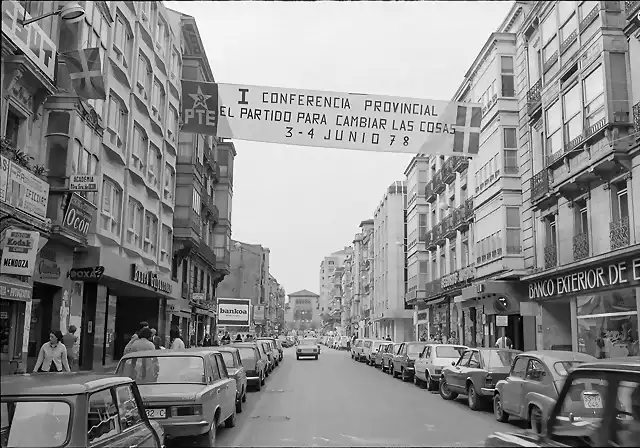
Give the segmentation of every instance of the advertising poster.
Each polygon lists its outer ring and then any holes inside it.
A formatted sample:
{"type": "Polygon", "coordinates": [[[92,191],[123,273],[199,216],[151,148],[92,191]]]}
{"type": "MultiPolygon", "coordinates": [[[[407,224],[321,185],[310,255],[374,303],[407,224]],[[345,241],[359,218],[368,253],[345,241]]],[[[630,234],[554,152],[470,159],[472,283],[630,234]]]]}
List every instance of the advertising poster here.
{"type": "Polygon", "coordinates": [[[27,231],[19,229],[10,229],[5,230],[2,240],[4,243],[0,265],[0,272],[4,274],[9,274],[27,276],[33,276],[39,243],[40,233],[35,231],[27,231]]]}
{"type": "Polygon", "coordinates": [[[251,299],[234,299],[218,298],[217,326],[249,326],[250,324],[251,299]]]}
{"type": "Polygon", "coordinates": [[[10,162],[8,169],[8,173],[7,186],[5,194],[5,202],[10,205],[34,217],[42,220],[46,220],[46,212],[49,194],[49,184],[32,173],[15,163],[10,162]]]}

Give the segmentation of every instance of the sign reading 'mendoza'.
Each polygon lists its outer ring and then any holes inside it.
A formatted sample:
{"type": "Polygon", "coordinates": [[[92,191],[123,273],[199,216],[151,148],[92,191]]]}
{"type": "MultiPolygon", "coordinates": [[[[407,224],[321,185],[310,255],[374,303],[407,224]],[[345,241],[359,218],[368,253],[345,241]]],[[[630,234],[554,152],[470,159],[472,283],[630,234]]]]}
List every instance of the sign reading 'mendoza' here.
{"type": "Polygon", "coordinates": [[[229,84],[209,83],[183,80],[183,131],[236,139],[304,146],[327,147],[384,152],[421,153],[473,156],[478,153],[482,114],[480,104],[350,93],[341,93],[229,84]]]}

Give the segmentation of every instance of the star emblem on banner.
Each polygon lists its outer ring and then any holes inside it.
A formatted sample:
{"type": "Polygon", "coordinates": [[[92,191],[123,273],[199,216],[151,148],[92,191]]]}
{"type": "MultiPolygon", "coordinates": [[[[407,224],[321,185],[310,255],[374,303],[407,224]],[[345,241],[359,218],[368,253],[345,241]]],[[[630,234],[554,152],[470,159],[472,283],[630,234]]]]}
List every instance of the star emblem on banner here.
{"type": "Polygon", "coordinates": [[[193,109],[195,109],[199,107],[197,106],[202,106],[202,108],[209,110],[206,101],[213,95],[205,95],[202,91],[200,86],[198,86],[197,91],[197,93],[193,94],[187,94],[194,100],[193,109]]]}

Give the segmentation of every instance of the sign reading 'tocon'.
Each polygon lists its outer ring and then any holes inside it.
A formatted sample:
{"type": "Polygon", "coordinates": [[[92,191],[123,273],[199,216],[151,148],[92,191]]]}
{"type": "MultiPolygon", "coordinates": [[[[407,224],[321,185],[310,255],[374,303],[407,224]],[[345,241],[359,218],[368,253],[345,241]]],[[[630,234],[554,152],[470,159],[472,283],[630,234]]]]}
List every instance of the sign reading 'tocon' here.
{"type": "Polygon", "coordinates": [[[218,325],[229,326],[250,326],[250,313],[251,301],[248,299],[232,299],[218,298],[217,323],[218,325]]]}

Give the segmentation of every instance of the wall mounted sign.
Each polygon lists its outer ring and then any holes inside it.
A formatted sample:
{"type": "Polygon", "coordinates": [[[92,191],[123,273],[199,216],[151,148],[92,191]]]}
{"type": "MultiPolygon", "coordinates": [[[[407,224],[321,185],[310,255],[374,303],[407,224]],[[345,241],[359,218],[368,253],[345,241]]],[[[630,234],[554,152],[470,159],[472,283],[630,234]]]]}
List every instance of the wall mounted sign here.
{"type": "Polygon", "coordinates": [[[6,274],[33,276],[39,243],[40,233],[35,231],[27,231],[19,229],[9,228],[2,234],[3,249],[0,267],[0,272],[6,274]]]}
{"type": "Polygon", "coordinates": [[[224,299],[222,298],[218,300],[217,325],[234,326],[249,326],[251,322],[250,317],[251,299],[224,299]]]}
{"type": "Polygon", "coordinates": [[[32,288],[28,284],[20,285],[15,284],[1,280],[0,281],[0,298],[5,299],[9,299],[25,301],[30,301],[32,296],[32,288]]]}
{"type": "Polygon", "coordinates": [[[496,315],[495,319],[496,319],[495,325],[498,327],[508,327],[508,316],[500,315],[496,315]]]}
{"type": "Polygon", "coordinates": [[[72,174],[70,178],[69,191],[85,192],[98,192],[98,184],[96,175],[78,174],[72,174]]]}
{"type": "Polygon", "coordinates": [[[494,308],[497,313],[504,313],[508,312],[511,307],[510,303],[507,297],[502,296],[495,299],[494,304],[494,308]]]}
{"type": "Polygon", "coordinates": [[[70,269],[67,275],[72,281],[95,282],[99,281],[102,277],[104,273],[105,269],[103,266],[95,266],[97,267],[76,268],[70,269]]]}
{"type": "Polygon", "coordinates": [[[92,221],[95,206],[76,193],[72,193],[69,197],[66,205],[62,225],[65,229],[82,238],[86,237],[88,235],[92,221]]]}
{"type": "Polygon", "coordinates": [[[3,196],[2,200],[9,205],[40,220],[45,220],[49,194],[49,184],[21,166],[12,162],[5,157],[0,156],[0,196],[3,196]]]}
{"type": "Polygon", "coordinates": [[[58,279],[61,274],[61,270],[59,265],[55,262],[50,261],[45,259],[41,259],[37,267],[40,278],[45,279],[58,279]]]}
{"type": "Polygon", "coordinates": [[[155,290],[171,294],[172,290],[172,286],[171,282],[163,280],[159,278],[158,274],[151,271],[143,271],[135,264],[131,264],[131,278],[134,282],[145,285],[155,290]]]}
{"type": "Polygon", "coordinates": [[[441,288],[444,289],[464,283],[465,283],[474,278],[474,269],[471,267],[466,267],[446,275],[441,278],[441,288]]]}

